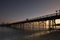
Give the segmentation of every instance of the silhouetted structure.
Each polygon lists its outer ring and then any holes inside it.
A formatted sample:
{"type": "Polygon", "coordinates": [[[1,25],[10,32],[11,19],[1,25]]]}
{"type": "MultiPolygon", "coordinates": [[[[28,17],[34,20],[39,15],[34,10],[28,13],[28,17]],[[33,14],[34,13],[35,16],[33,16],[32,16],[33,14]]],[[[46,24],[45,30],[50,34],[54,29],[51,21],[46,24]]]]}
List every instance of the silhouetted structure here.
{"type": "Polygon", "coordinates": [[[49,23],[48,22],[49,25],[48,30],[55,29],[56,29],[56,21],[54,20],[59,19],[60,19],[60,9],[58,13],[56,10],[56,13],[52,14],[39,17],[31,19],[26,19],[25,21],[21,21],[19,22],[13,23],[6,25],[6,26],[19,29],[24,30],[29,30],[27,29],[34,30],[35,29],[34,24],[36,22],[37,22],[36,25],[38,25],[37,31],[38,30],[42,30],[40,29],[45,30],[46,30],[46,22],[48,19],[49,23]]]}

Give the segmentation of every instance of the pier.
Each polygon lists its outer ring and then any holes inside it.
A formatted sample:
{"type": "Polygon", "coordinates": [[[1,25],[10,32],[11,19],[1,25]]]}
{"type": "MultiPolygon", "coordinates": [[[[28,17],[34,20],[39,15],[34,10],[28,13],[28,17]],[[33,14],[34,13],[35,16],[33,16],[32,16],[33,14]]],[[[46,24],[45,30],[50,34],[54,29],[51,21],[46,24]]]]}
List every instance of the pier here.
{"type": "Polygon", "coordinates": [[[56,26],[59,26],[59,24],[56,24],[56,19],[60,19],[60,9],[59,12],[56,11],[55,13],[52,14],[41,16],[40,17],[32,18],[32,19],[27,19],[23,21],[20,21],[20,22],[15,22],[15,23],[5,24],[4,26],[7,26],[12,28],[20,29],[20,30],[30,30],[30,31],[34,31],[35,30],[35,31],[39,31],[39,30],[56,30],[56,26]],[[49,26],[47,27],[46,21],[48,21],[48,24],[49,26]],[[47,28],[46,27],[47,27],[47,28]]]}

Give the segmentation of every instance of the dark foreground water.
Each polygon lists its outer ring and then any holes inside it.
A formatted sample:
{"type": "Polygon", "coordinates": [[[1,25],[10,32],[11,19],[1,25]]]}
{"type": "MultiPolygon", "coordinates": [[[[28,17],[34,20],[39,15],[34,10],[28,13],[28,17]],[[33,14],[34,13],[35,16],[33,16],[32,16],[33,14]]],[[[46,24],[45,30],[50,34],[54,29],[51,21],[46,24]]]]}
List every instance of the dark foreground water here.
{"type": "Polygon", "coordinates": [[[44,35],[51,32],[48,31],[41,31],[34,33],[26,33],[22,31],[11,28],[4,27],[0,27],[0,40],[32,40],[36,38],[42,35],[44,35]],[[32,38],[33,38],[33,39],[32,39],[32,38]]]}
{"type": "Polygon", "coordinates": [[[22,31],[10,28],[4,27],[0,27],[0,40],[22,40],[23,37],[27,35],[27,34],[22,32],[22,31]]]}

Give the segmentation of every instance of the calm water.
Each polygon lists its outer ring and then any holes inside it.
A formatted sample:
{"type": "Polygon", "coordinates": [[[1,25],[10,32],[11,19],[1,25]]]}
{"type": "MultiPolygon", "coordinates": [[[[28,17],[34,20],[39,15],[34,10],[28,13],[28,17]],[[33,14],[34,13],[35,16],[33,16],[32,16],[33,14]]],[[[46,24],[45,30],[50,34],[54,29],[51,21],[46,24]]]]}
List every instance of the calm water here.
{"type": "Polygon", "coordinates": [[[0,27],[0,40],[22,40],[29,39],[30,40],[33,36],[33,38],[36,37],[47,34],[47,33],[51,33],[48,31],[40,31],[33,34],[31,33],[25,33],[19,30],[14,29],[5,27],[0,27]]]}
{"type": "Polygon", "coordinates": [[[4,27],[0,27],[0,40],[22,40],[23,37],[27,35],[28,34],[21,32],[23,31],[13,29],[11,28],[4,27]]]}

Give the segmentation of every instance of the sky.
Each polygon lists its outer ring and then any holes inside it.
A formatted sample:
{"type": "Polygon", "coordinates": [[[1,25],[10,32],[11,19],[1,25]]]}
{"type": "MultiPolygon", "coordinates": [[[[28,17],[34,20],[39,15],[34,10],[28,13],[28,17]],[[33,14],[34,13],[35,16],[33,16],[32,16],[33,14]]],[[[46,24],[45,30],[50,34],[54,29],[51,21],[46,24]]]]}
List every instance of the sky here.
{"type": "Polygon", "coordinates": [[[0,0],[0,23],[4,23],[2,22],[9,23],[16,22],[24,20],[27,18],[29,19],[32,18],[39,17],[43,15],[47,15],[50,14],[55,13],[55,11],[60,9],[60,0],[0,0]]]}

